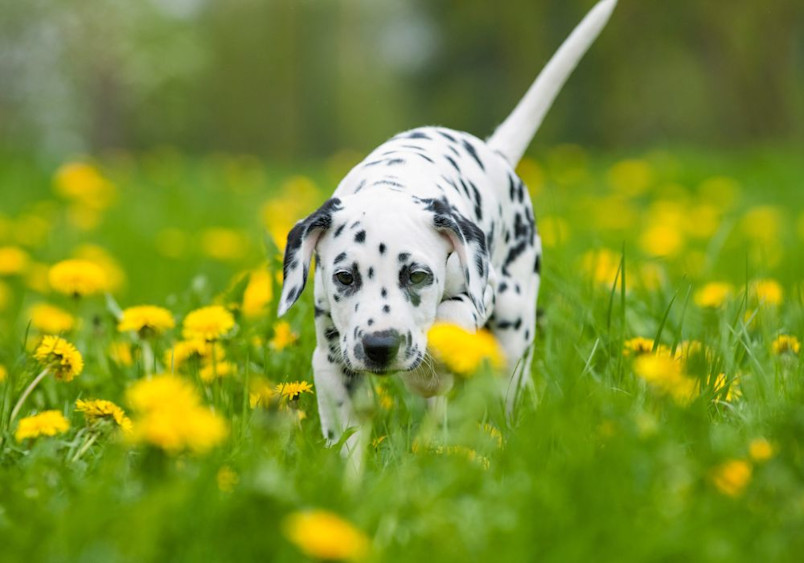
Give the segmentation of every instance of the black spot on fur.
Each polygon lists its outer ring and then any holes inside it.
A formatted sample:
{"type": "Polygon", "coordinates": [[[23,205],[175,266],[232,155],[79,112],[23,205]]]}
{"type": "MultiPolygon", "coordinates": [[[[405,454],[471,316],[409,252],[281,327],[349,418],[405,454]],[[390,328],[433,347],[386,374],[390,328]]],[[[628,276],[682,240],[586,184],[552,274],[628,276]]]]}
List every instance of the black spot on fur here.
{"type": "Polygon", "coordinates": [[[372,326],[374,323],[374,321],[371,317],[369,320],[368,318],[367,324],[368,326],[372,326]]]}
{"type": "Polygon", "coordinates": [[[345,226],[345,222],[344,224],[342,224],[336,229],[334,233],[334,237],[336,238],[340,236],[345,226]]]}
{"type": "Polygon", "coordinates": [[[382,288],[381,291],[381,297],[383,298],[387,298],[387,290],[386,288],[382,288]]]}
{"type": "Polygon", "coordinates": [[[414,131],[412,132],[406,136],[406,138],[413,139],[421,139],[430,140],[430,137],[424,133],[420,131],[414,131]]]}
{"type": "Polygon", "coordinates": [[[541,270],[541,255],[537,255],[535,260],[533,273],[540,274],[541,270]]]}
{"type": "Polygon", "coordinates": [[[362,230],[357,233],[356,233],[354,237],[354,241],[358,243],[362,243],[365,242],[366,234],[367,233],[363,230],[362,230]]]}
{"type": "Polygon", "coordinates": [[[456,140],[453,136],[443,131],[441,131],[439,130],[438,132],[441,136],[454,143],[456,140]]]}
{"type": "Polygon", "coordinates": [[[383,310],[384,313],[390,313],[390,306],[388,305],[384,305],[382,310],[383,310]]]}
{"type": "Polygon", "coordinates": [[[462,143],[465,149],[470,155],[477,163],[481,169],[481,170],[485,171],[485,167],[478,155],[474,147],[468,141],[464,139],[462,143]]]}
{"type": "Polygon", "coordinates": [[[334,264],[337,264],[341,262],[346,259],[347,256],[345,252],[343,252],[336,256],[336,257],[334,261],[334,264]]]}
{"type": "Polygon", "coordinates": [[[456,171],[460,173],[461,171],[460,167],[459,166],[453,158],[448,155],[444,155],[446,159],[452,166],[456,171]]]}
{"type": "Polygon", "coordinates": [[[386,247],[387,246],[383,243],[380,243],[379,248],[379,250],[380,254],[384,254],[386,247]]]}
{"type": "Polygon", "coordinates": [[[398,256],[399,263],[400,262],[405,262],[410,256],[410,254],[408,253],[400,253],[398,256]]]}
{"type": "Polygon", "coordinates": [[[368,270],[368,274],[367,274],[369,279],[373,279],[374,274],[374,270],[371,266],[368,270]]]}

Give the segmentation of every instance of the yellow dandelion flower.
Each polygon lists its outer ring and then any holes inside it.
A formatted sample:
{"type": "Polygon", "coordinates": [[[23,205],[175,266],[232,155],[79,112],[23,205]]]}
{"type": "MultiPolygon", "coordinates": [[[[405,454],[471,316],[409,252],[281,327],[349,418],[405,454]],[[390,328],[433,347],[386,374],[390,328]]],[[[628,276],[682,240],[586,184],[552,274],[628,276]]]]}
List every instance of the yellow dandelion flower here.
{"type": "Polygon", "coordinates": [[[27,270],[30,260],[28,254],[20,248],[15,246],[5,246],[0,248],[0,276],[9,276],[22,274],[27,270]]]}
{"type": "Polygon", "coordinates": [[[69,382],[83,371],[84,364],[83,359],[80,353],[73,345],[60,337],[48,335],[44,337],[41,343],[36,349],[33,356],[45,367],[51,370],[56,379],[69,382]]]}
{"type": "Polygon", "coordinates": [[[32,327],[41,332],[55,334],[67,332],[71,331],[76,325],[76,319],[68,312],[58,307],[44,303],[34,304],[30,309],[28,313],[32,327]]]}
{"type": "Polygon", "coordinates": [[[189,340],[198,339],[208,341],[214,341],[220,339],[228,333],[234,328],[235,324],[234,318],[230,312],[221,306],[214,305],[197,309],[189,313],[184,320],[183,329],[183,334],[184,338],[189,340]]]}
{"type": "Polygon", "coordinates": [[[132,366],[134,358],[131,344],[126,342],[112,342],[109,346],[108,351],[110,358],[117,364],[121,366],[132,366]]]}
{"type": "Polygon", "coordinates": [[[721,308],[731,297],[734,292],[734,288],[731,284],[724,282],[710,282],[695,292],[694,297],[694,301],[699,307],[706,308],[721,308]]]}
{"type": "Polygon", "coordinates": [[[118,325],[119,332],[132,331],[137,332],[139,336],[144,338],[153,335],[157,335],[167,330],[174,328],[175,322],[171,312],[161,307],[148,305],[125,308],[122,313],[122,317],[118,325]]]}
{"type": "Polygon", "coordinates": [[[237,474],[231,467],[224,465],[218,471],[216,475],[216,480],[218,488],[221,492],[229,493],[233,491],[239,481],[239,478],[237,474]]]}
{"type": "Polygon", "coordinates": [[[81,204],[97,210],[108,207],[115,201],[117,193],[114,184],[104,177],[97,168],[87,163],[81,162],[73,162],[62,165],[56,172],[53,179],[55,191],[64,198],[81,204]]]}
{"type": "Polygon", "coordinates": [[[254,270],[250,275],[249,280],[243,295],[242,311],[244,316],[248,318],[252,318],[265,314],[267,305],[271,302],[273,289],[271,276],[267,269],[254,270]]]}
{"type": "Polygon", "coordinates": [[[70,259],[58,263],[52,266],[48,273],[48,280],[51,288],[60,293],[75,297],[81,297],[95,294],[106,290],[108,286],[106,276],[102,269],[94,263],[86,260],[70,259]]]}
{"type": "Polygon", "coordinates": [[[784,292],[780,284],[776,281],[772,279],[755,280],[751,285],[750,290],[751,295],[761,304],[772,306],[777,306],[782,304],[784,292]]]}
{"type": "Polygon", "coordinates": [[[619,288],[622,283],[622,272],[619,272],[621,260],[621,256],[608,249],[600,249],[598,250],[586,252],[581,258],[580,268],[583,273],[597,285],[602,285],[608,288],[612,287],[616,279],[619,288]]]}
{"type": "Polygon", "coordinates": [[[225,352],[222,346],[216,342],[208,342],[198,339],[180,341],[174,344],[172,348],[165,353],[165,364],[169,370],[178,370],[184,367],[185,363],[192,362],[221,361],[225,356],[225,352]]]}
{"type": "Polygon", "coordinates": [[[642,337],[635,337],[627,340],[623,343],[623,356],[638,356],[652,353],[655,340],[642,337]]]}
{"type": "Polygon", "coordinates": [[[708,358],[711,354],[711,351],[703,345],[703,343],[697,340],[687,340],[680,342],[676,348],[675,357],[677,360],[688,361],[692,358],[703,356],[708,358]]]}
{"type": "Polygon", "coordinates": [[[757,463],[763,463],[772,458],[775,454],[775,449],[771,443],[764,438],[756,438],[749,443],[749,455],[752,460],[757,463]]]}
{"type": "Polygon", "coordinates": [[[293,332],[289,324],[283,320],[274,325],[274,336],[269,342],[269,346],[273,349],[279,351],[294,343],[298,339],[298,335],[293,332]]]}
{"type": "Polygon", "coordinates": [[[718,466],[712,472],[712,479],[717,489],[722,493],[728,496],[735,497],[740,496],[744,491],[751,479],[752,473],[752,466],[747,462],[743,460],[729,460],[718,466]]]}
{"type": "Polygon", "coordinates": [[[355,560],[363,558],[368,554],[369,542],[365,534],[353,525],[332,512],[317,509],[295,512],[286,517],[283,523],[283,530],[285,537],[306,555],[314,559],[337,560],[355,560]]]}
{"type": "Polygon", "coordinates": [[[209,409],[202,406],[196,389],[188,382],[174,375],[165,374],[139,381],[129,388],[126,394],[127,402],[135,412],[132,430],[128,437],[135,444],[150,444],[171,453],[190,451],[194,453],[204,453],[222,442],[228,436],[228,425],[224,419],[209,409]]]}
{"type": "Polygon", "coordinates": [[[702,199],[722,209],[729,209],[739,199],[740,191],[740,186],[738,182],[732,178],[719,176],[710,178],[701,183],[699,187],[699,193],[702,199]]]}
{"type": "Polygon", "coordinates": [[[636,374],[658,392],[663,395],[668,395],[679,405],[687,405],[698,396],[699,391],[697,381],[684,374],[682,362],[665,355],[641,355],[634,361],[634,370],[636,374]]]}
{"type": "Polygon", "coordinates": [[[700,204],[689,209],[685,216],[684,225],[685,231],[692,237],[702,239],[708,239],[714,236],[720,226],[721,210],[714,205],[704,204],[700,204]]]}
{"type": "Polygon", "coordinates": [[[4,382],[8,377],[8,371],[7,369],[4,365],[0,364],[0,383],[4,382]]]}
{"type": "Polygon", "coordinates": [[[780,335],[772,342],[772,350],[774,354],[779,355],[787,353],[795,355],[798,355],[800,351],[800,342],[796,336],[788,335],[780,335]]]}
{"type": "Polygon", "coordinates": [[[243,259],[249,251],[249,241],[248,237],[241,233],[231,229],[216,227],[210,228],[202,232],[200,237],[202,250],[206,256],[219,261],[235,261],[243,259]]]}
{"type": "Polygon", "coordinates": [[[677,227],[671,225],[659,223],[654,223],[643,231],[639,238],[639,243],[641,248],[647,255],[654,256],[666,256],[671,257],[677,255],[682,249],[684,244],[684,240],[683,236],[677,227]]]}
{"type": "Polygon", "coordinates": [[[393,399],[388,392],[384,386],[378,384],[374,386],[374,389],[378,404],[384,410],[389,410],[393,407],[394,403],[393,399]]]}
{"type": "Polygon", "coordinates": [[[457,374],[467,376],[478,370],[485,360],[495,369],[500,369],[504,363],[504,357],[499,345],[490,332],[483,330],[472,333],[456,325],[444,323],[435,323],[428,332],[428,347],[435,358],[444,363],[446,367],[457,374]]]}
{"type": "Polygon", "coordinates": [[[23,418],[19,422],[15,433],[15,437],[18,443],[29,438],[34,438],[42,436],[52,436],[63,433],[69,430],[70,426],[69,422],[59,410],[48,410],[35,415],[23,418]]]}
{"type": "Polygon", "coordinates": [[[654,172],[652,167],[649,162],[639,159],[630,159],[621,161],[612,166],[608,173],[608,180],[610,185],[614,190],[627,196],[636,196],[642,194],[650,188],[654,181],[654,172]]]}
{"type": "Polygon", "coordinates": [[[275,387],[270,381],[263,377],[255,377],[249,381],[249,403],[251,408],[262,407],[268,407],[276,396],[275,387]]]}
{"type": "Polygon", "coordinates": [[[745,236],[751,241],[764,244],[771,244],[777,242],[781,235],[781,229],[785,222],[783,213],[780,208],[768,205],[751,208],[744,216],[741,221],[740,226],[745,236]]]}
{"type": "Polygon", "coordinates": [[[503,446],[503,438],[502,434],[498,428],[493,425],[488,423],[485,423],[479,426],[494,442],[497,447],[500,448],[503,446]]]}
{"type": "Polygon", "coordinates": [[[117,260],[105,249],[99,245],[89,244],[83,244],[75,249],[73,253],[74,258],[87,261],[93,263],[102,270],[105,281],[104,291],[116,292],[125,285],[126,277],[125,272],[117,260]]]}
{"type": "Polygon", "coordinates": [[[219,362],[210,363],[202,367],[199,371],[199,378],[206,383],[209,383],[218,378],[228,377],[237,373],[237,366],[231,362],[225,361],[221,361],[219,362]]]}
{"type": "Polygon", "coordinates": [[[551,248],[564,244],[569,240],[571,231],[569,224],[565,219],[551,216],[547,216],[542,218],[539,222],[539,233],[544,247],[551,248]]]}
{"type": "Polygon", "coordinates": [[[278,384],[275,389],[276,394],[289,400],[296,400],[300,397],[302,393],[312,393],[312,386],[309,382],[302,381],[290,382],[278,384]]]}
{"type": "Polygon", "coordinates": [[[85,418],[88,423],[92,424],[100,420],[110,419],[125,432],[129,432],[132,427],[132,423],[123,410],[117,405],[111,401],[98,399],[96,400],[82,400],[80,399],[76,401],[76,411],[83,413],[85,418]]]}
{"type": "Polygon", "coordinates": [[[720,395],[724,389],[726,390],[725,397],[725,402],[731,402],[741,397],[742,395],[739,386],[739,378],[735,377],[730,382],[726,377],[725,373],[717,375],[713,384],[713,390],[716,395],[720,395]]]}

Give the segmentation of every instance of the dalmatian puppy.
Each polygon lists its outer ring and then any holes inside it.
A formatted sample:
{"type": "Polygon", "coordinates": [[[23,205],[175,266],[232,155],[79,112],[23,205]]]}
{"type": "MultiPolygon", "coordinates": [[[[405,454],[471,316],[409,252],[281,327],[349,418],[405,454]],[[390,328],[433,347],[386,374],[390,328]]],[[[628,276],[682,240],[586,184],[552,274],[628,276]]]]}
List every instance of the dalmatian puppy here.
{"type": "Polygon", "coordinates": [[[312,256],[316,258],[314,298],[317,344],[312,359],[322,431],[330,444],[338,440],[347,428],[359,425],[353,406],[353,394],[367,375],[399,374],[411,390],[427,398],[444,394],[452,385],[452,376],[427,359],[427,332],[435,322],[451,322],[473,331],[485,327],[493,333],[505,353],[509,375],[504,394],[508,412],[513,408],[518,392],[529,377],[541,265],[541,246],[527,189],[514,170],[564,82],[607,22],[617,0],[601,0],[561,46],[512,113],[488,140],[442,127],[423,127],[401,133],[382,144],[346,175],[328,201],[290,230],[285,253],[279,315],[283,315],[300,295],[306,284],[312,256]]]}

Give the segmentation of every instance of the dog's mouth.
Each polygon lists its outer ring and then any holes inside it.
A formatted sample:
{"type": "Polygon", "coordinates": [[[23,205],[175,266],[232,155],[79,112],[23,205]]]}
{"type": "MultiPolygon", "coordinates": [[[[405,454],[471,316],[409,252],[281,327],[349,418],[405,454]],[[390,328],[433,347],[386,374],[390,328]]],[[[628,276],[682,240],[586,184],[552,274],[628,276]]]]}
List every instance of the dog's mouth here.
{"type": "Polygon", "coordinates": [[[423,354],[416,352],[415,357],[409,366],[400,367],[400,366],[377,364],[379,363],[368,361],[364,361],[365,366],[356,370],[364,373],[368,373],[376,376],[385,377],[400,373],[409,372],[418,368],[421,364],[423,360],[423,354]]]}

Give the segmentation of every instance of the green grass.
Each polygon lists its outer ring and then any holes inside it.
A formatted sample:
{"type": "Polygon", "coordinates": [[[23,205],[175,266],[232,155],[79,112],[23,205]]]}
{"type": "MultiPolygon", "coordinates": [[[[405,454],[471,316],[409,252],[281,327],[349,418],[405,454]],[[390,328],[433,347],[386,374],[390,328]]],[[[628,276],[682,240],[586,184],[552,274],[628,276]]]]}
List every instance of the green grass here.
{"type": "MultiPolygon", "coordinates": [[[[282,520],[293,511],[310,507],[331,509],[365,532],[373,545],[371,559],[386,561],[672,561],[793,561],[804,549],[804,367],[796,354],[773,355],[771,344],[780,333],[804,337],[804,212],[800,150],[758,150],[729,155],[687,151],[648,153],[637,165],[652,171],[648,179],[619,178],[639,193],[617,201],[612,215],[602,202],[614,192],[608,172],[617,159],[564,147],[538,153],[536,171],[529,170],[538,217],[564,220],[564,241],[545,248],[540,320],[533,369],[534,389],[524,397],[514,425],[505,425],[494,375],[486,373],[459,384],[450,397],[446,432],[430,419],[423,403],[394,379],[376,380],[394,401],[390,410],[371,399],[364,408],[374,438],[387,437],[366,452],[365,472],[356,482],[338,451],[326,448],[320,435],[314,395],[303,395],[296,406],[308,415],[299,424],[288,410],[248,408],[245,391],[249,379],[263,375],[274,382],[313,379],[309,360],[314,344],[310,290],[287,316],[299,343],[277,352],[264,343],[273,336],[274,306],[255,320],[238,315],[238,332],[223,345],[240,373],[209,386],[199,382],[196,369],[185,374],[231,426],[228,440],[205,456],[169,456],[153,448],[130,447],[107,432],[75,460],[89,433],[81,415],[73,411],[76,398],[106,398],[125,407],[125,389],[154,369],[140,360],[120,367],[108,358],[108,344],[133,338],[117,334],[113,310],[102,296],[76,302],[56,294],[40,294],[21,276],[0,277],[7,294],[0,311],[0,362],[10,373],[0,387],[0,534],[2,559],[48,561],[190,561],[299,560],[304,557],[282,534],[282,520]],[[48,378],[27,400],[22,416],[49,408],[62,410],[72,423],[65,435],[16,443],[9,408],[39,369],[29,354],[39,335],[28,325],[27,308],[39,300],[61,305],[83,319],[80,328],[63,336],[77,345],[87,362],[84,373],[67,385],[48,378]],[[622,342],[636,336],[656,338],[669,348],[696,339],[709,351],[687,362],[686,373],[699,382],[699,396],[682,406],[636,377],[622,342]],[[705,180],[719,175],[735,179],[732,201],[715,203],[718,219],[710,234],[694,238],[689,218],[708,200],[705,180]],[[646,229],[666,221],[685,234],[679,248],[668,257],[650,256],[640,238],[646,229]],[[724,494],[713,482],[716,469],[729,460],[747,460],[753,472],[739,495],[724,494]],[[584,269],[584,254],[605,247],[615,255],[614,271],[626,269],[626,292],[607,269],[598,282],[584,269]],[[716,279],[732,283],[735,294],[719,309],[696,306],[695,291],[716,279]],[[770,277],[785,289],[780,306],[759,306],[744,286],[770,277]],[[748,444],[762,436],[775,447],[768,461],[751,461],[748,444]],[[224,465],[239,476],[231,492],[219,489],[217,475],[224,465]],[[769,207],[771,236],[757,235],[752,226],[765,220],[752,213],[769,207]],[[720,372],[741,396],[730,399],[712,383],[720,372]],[[501,430],[502,447],[480,427],[485,422],[501,430]],[[682,207],[680,217],[654,203],[669,200],[682,207]],[[464,447],[444,453],[436,445],[464,447]]],[[[66,202],[51,190],[52,169],[25,159],[5,157],[0,168],[0,246],[22,242],[36,263],[53,264],[86,242],[103,246],[124,270],[127,283],[113,294],[120,307],[149,303],[169,307],[179,323],[191,309],[214,302],[240,303],[243,272],[259,267],[266,255],[260,208],[270,197],[281,197],[298,213],[323,200],[344,170],[338,159],[301,168],[319,187],[318,195],[301,204],[281,188],[294,171],[228,155],[195,160],[167,150],[140,155],[108,155],[100,167],[117,186],[119,197],[94,230],[82,231],[69,222],[66,202]],[[246,236],[243,254],[230,261],[213,260],[202,250],[203,231],[213,225],[236,229],[246,236]],[[26,241],[24,216],[40,216],[48,226],[41,240],[26,241]],[[160,241],[167,227],[184,232],[183,247],[172,257],[160,241]]],[[[179,327],[154,342],[156,359],[180,334],[179,327]]]]}

